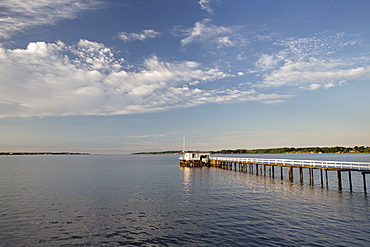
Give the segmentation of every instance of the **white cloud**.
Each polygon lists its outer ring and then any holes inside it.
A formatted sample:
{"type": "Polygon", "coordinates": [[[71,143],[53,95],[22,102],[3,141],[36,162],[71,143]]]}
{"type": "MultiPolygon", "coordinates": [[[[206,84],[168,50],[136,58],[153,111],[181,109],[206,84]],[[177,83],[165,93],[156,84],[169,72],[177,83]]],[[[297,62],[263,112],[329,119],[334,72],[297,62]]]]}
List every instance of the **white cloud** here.
{"type": "Polygon", "coordinates": [[[199,0],[199,3],[202,9],[212,14],[213,12],[213,10],[210,6],[210,4],[211,0],[199,0]]]}
{"type": "Polygon", "coordinates": [[[275,68],[277,65],[280,59],[278,57],[271,55],[266,54],[262,54],[261,56],[256,63],[256,65],[259,69],[263,71],[268,70],[275,68]]]}
{"type": "Polygon", "coordinates": [[[327,89],[332,87],[341,85],[344,82],[342,81],[338,83],[336,83],[330,82],[325,84],[321,84],[315,83],[311,84],[308,86],[303,86],[299,88],[301,89],[313,91],[321,88],[327,89]]]}
{"type": "Polygon", "coordinates": [[[210,19],[205,19],[195,23],[194,27],[186,30],[181,30],[187,37],[181,40],[182,47],[183,46],[187,45],[193,42],[206,42],[204,41],[216,42],[216,43],[229,46],[233,44],[228,36],[224,35],[228,34],[232,35],[234,31],[235,27],[229,27],[217,26],[212,24],[210,19]]]}
{"type": "Polygon", "coordinates": [[[262,54],[255,64],[256,68],[255,73],[261,73],[262,79],[258,86],[263,87],[297,86],[302,89],[311,90],[316,90],[320,88],[328,88],[342,84],[342,82],[358,79],[366,79],[370,78],[370,66],[369,61],[362,56],[358,58],[354,57],[350,58],[346,55],[341,56],[341,53],[346,54],[348,48],[355,46],[358,42],[354,40],[350,40],[350,36],[347,37],[343,32],[337,35],[307,38],[290,38],[273,43],[276,48],[281,48],[270,54],[262,54]]]}
{"type": "Polygon", "coordinates": [[[35,26],[54,24],[64,19],[74,19],[81,11],[94,9],[102,4],[97,0],[82,0],[78,1],[72,0],[55,0],[51,1],[47,0],[6,0],[4,1],[0,1],[0,24],[0,38],[9,38],[16,33],[35,26]]]}
{"type": "Polygon", "coordinates": [[[69,46],[60,41],[55,43],[35,42],[29,44],[26,49],[5,49],[0,47],[0,88],[0,117],[10,117],[86,115],[113,115],[139,113],[157,111],[194,106],[207,103],[222,103],[246,101],[267,101],[287,98],[287,95],[260,95],[253,90],[249,91],[211,88],[206,89],[196,88],[190,84],[197,82],[208,82],[232,76],[216,69],[210,68],[201,68],[200,64],[191,61],[171,62],[160,61],[156,56],[148,57],[143,64],[137,66],[125,64],[124,60],[116,58],[110,49],[99,43],[86,40],[80,40],[77,45],[69,46]]]}
{"type": "Polygon", "coordinates": [[[148,29],[147,30],[143,30],[143,31],[139,33],[135,33],[119,32],[118,35],[120,39],[126,42],[130,42],[140,40],[138,41],[143,41],[149,38],[154,38],[160,35],[160,33],[154,30],[148,29]]]}
{"type": "Polygon", "coordinates": [[[218,40],[219,44],[221,45],[219,46],[233,46],[235,45],[234,42],[231,41],[229,37],[225,36],[226,37],[220,37],[218,40]]]}
{"type": "Polygon", "coordinates": [[[154,138],[163,137],[171,135],[176,135],[180,133],[178,132],[168,132],[166,133],[162,133],[147,135],[130,136],[127,136],[127,138],[135,138],[133,139],[142,138],[154,138]]]}
{"type": "Polygon", "coordinates": [[[315,83],[312,85],[321,84],[326,84],[335,81],[351,80],[361,78],[363,79],[370,78],[370,65],[352,67],[353,64],[344,63],[337,61],[322,61],[311,59],[310,61],[304,62],[287,62],[281,67],[273,71],[269,74],[265,76],[262,82],[262,87],[290,86],[310,84],[315,83]]]}

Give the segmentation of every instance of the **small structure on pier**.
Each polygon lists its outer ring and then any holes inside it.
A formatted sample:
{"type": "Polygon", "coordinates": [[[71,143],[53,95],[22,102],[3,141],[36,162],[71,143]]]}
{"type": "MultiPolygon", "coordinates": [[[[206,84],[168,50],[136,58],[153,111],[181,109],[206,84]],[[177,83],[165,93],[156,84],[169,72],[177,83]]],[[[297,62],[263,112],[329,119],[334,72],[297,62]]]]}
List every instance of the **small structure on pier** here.
{"type": "Polygon", "coordinates": [[[188,152],[179,157],[181,166],[192,167],[196,167],[207,166],[209,165],[210,157],[210,153],[202,152],[188,152]]]}

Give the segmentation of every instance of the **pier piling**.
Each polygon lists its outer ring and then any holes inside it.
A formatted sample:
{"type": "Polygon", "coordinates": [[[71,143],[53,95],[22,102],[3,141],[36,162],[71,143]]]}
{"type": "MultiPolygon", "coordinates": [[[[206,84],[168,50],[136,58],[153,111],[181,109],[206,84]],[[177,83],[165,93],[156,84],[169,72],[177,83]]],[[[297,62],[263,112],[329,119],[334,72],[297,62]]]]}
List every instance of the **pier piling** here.
{"type": "Polygon", "coordinates": [[[366,173],[364,172],[362,172],[363,180],[363,185],[365,194],[367,194],[366,181],[366,177],[365,179],[366,173]]]}
{"type": "Polygon", "coordinates": [[[288,171],[289,179],[290,182],[293,182],[293,167],[289,166],[291,167],[288,167],[288,171]]]}
{"type": "Polygon", "coordinates": [[[337,170],[338,184],[338,190],[341,191],[342,191],[342,186],[341,175],[341,171],[339,170],[337,170]]]}
{"type": "Polygon", "coordinates": [[[352,182],[351,171],[348,171],[349,184],[350,192],[352,192],[352,182]]]}
{"type": "Polygon", "coordinates": [[[280,172],[281,180],[283,180],[283,168],[284,167],[280,166],[280,172]]]}

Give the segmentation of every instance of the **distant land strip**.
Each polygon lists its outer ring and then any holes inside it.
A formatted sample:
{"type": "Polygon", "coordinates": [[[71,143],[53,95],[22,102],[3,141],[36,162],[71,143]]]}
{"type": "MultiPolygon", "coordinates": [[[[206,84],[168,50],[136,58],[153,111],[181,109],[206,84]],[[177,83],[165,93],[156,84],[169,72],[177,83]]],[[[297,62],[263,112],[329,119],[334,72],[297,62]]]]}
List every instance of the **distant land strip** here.
{"type": "Polygon", "coordinates": [[[89,155],[89,153],[85,153],[67,152],[0,152],[0,155],[89,155]]]}
{"type": "MultiPolygon", "coordinates": [[[[257,149],[237,149],[231,150],[231,149],[216,151],[204,151],[213,154],[305,154],[310,153],[314,154],[333,153],[370,153],[370,147],[361,146],[347,147],[335,146],[337,147],[307,147],[303,148],[287,147],[279,148],[257,149]]],[[[160,155],[171,154],[181,154],[183,151],[161,151],[157,152],[143,152],[131,153],[136,155],[145,154],[156,154],[160,155]]],[[[186,151],[189,152],[197,152],[195,151],[186,151]]]]}

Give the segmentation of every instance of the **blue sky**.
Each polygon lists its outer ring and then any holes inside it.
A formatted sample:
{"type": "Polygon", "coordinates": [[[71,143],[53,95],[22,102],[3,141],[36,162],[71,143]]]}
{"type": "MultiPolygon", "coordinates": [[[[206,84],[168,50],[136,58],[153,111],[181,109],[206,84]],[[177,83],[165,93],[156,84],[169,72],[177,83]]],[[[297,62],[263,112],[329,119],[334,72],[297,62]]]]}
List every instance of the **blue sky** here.
{"type": "Polygon", "coordinates": [[[182,150],[182,139],[185,134],[189,150],[212,150],[245,148],[249,149],[277,147],[336,146],[370,145],[370,96],[370,24],[370,1],[308,0],[253,0],[54,0],[5,0],[0,2],[0,151],[69,151],[99,153],[126,153],[138,151],[182,150]]]}

